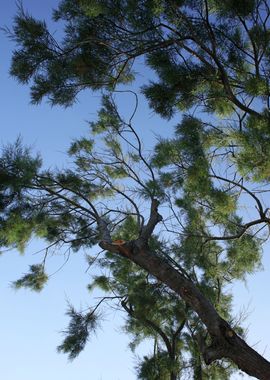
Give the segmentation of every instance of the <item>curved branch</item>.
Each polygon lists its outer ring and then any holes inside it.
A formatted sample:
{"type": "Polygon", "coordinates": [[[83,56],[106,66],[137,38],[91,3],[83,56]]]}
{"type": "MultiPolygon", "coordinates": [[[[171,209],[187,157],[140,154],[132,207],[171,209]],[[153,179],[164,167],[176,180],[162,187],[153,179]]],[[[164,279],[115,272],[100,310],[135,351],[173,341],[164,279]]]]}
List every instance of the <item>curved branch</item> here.
{"type": "Polygon", "coordinates": [[[142,323],[146,323],[149,326],[156,332],[157,332],[160,337],[161,337],[163,341],[166,346],[169,356],[171,357],[173,353],[173,348],[171,343],[169,339],[162,329],[152,321],[150,319],[139,316],[133,310],[127,306],[127,301],[122,301],[121,304],[122,306],[129,315],[134,318],[142,322],[142,323]]]}
{"type": "Polygon", "coordinates": [[[221,241],[238,239],[243,236],[246,231],[251,227],[262,223],[269,223],[269,220],[266,218],[259,218],[261,219],[257,219],[243,225],[241,230],[240,230],[238,234],[226,236],[211,236],[207,237],[204,243],[206,243],[213,240],[217,240],[221,241]]]}
{"type": "Polygon", "coordinates": [[[225,182],[233,184],[235,186],[239,187],[252,197],[255,201],[258,207],[258,210],[261,217],[265,217],[265,215],[262,204],[261,203],[257,196],[255,196],[255,194],[247,188],[238,182],[222,177],[215,174],[216,175],[210,175],[211,178],[215,178],[225,182]]]}

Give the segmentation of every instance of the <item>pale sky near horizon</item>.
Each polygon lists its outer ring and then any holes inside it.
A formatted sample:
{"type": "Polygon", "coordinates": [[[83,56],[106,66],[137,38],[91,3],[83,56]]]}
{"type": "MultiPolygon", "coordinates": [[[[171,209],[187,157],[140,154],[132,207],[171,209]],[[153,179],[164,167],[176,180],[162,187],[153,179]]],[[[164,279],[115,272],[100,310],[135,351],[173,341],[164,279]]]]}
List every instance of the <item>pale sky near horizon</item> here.
{"type": "MultiPolygon", "coordinates": [[[[40,254],[35,254],[42,246],[41,241],[32,241],[24,257],[13,251],[0,255],[0,297],[1,301],[0,328],[0,377],[6,380],[53,379],[58,378],[88,380],[136,380],[134,369],[137,360],[128,349],[129,338],[121,332],[121,318],[115,310],[106,314],[102,326],[97,335],[88,344],[84,352],[74,362],[68,362],[66,356],[56,352],[57,345],[61,343],[61,331],[66,327],[68,320],[64,314],[68,300],[78,307],[97,302],[86,291],[86,286],[89,281],[89,274],[85,272],[87,266],[81,253],[72,255],[66,266],[52,277],[44,290],[39,295],[26,290],[15,291],[11,289],[10,282],[18,278],[27,271],[28,265],[38,261],[40,254]]],[[[44,102],[39,106],[29,105],[29,90],[16,82],[8,73],[11,54],[14,46],[1,31],[0,38],[2,57],[0,64],[1,85],[0,140],[1,145],[15,140],[18,135],[22,136],[25,143],[32,145],[34,150],[40,151],[46,164],[53,167],[65,165],[67,160],[65,153],[72,139],[86,133],[87,127],[85,121],[94,118],[100,98],[84,92],[77,104],[70,109],[52,108],[44,102]]],[[[266,270],[247,277],[246,284],[238,283],[233,286],[235,311],[247,309],[249,313],[244,324],[248,327],[248,343],[270,360],[270,330],[268,326],[270,318],[270,302],[268,294],[270,278],[270,252],[269,245],[265,248],[263,264],[266,270]]],[[[166,123],[154,116],[144,105],[140,105],[146,126],[142,122],[142,115],[139,119],[146,140],[154,129],[158,133],[166,134],[166,123]]],[[[58,4],[57,0],[40,1],[36,0],[24,0],[24,4],[26,9],[35,16],[49,20],[50,10],[58,4]]],[[[0,0],[0,27],[10,26],[16,10],[16,0],[0,0]]],[[[64,257],[57,255],[49,261],[49,273],[52,273],[64,263],[64,257]]],[[[250,379],[252,377],[234,375],[231,380],[250,379]]]]}

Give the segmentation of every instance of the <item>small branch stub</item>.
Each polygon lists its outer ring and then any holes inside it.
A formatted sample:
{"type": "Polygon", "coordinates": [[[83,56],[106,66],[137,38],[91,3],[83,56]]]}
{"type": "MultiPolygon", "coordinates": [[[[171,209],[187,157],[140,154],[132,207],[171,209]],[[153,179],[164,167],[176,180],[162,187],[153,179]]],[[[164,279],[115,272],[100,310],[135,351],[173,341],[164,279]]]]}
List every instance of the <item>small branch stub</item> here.
{"type": "Polygon", "coordinates": [[[123,245],[127,242],[126,241],[121,239],[116,240],[112,241],[112,243],[110,244],[118,246],[123,245]]]}
{"type": "Polygon", "coordinates": [[[130,257],[132,252],[131,251],[129,246],[128,248],[128,242],[124,240],[120,239],[118,239],[108,243],[104,241],[101,241],[99,245],[100,245],[100,247],[109,251],[112,252],[120,254],[125,257],[130,257]]]}

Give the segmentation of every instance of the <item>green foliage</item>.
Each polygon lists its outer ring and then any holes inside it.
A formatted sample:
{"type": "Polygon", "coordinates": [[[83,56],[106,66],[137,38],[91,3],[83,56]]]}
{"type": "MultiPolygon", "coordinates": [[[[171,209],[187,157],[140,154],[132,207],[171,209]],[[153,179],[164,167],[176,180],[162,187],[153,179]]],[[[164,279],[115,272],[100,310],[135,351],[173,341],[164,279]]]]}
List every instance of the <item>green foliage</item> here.
{"type": "Polygon", "coordinates": [[[252,76],[246,80],[245,85],[245,89],[247,93],[253,96],[260,96],[267,95],[269,92],[267,81],[266,82],[264,78],[252,76]]]}
{"type": "Polygon", "coordinates": [[[2,188],[8,187],[11,193],[14,193],[23,190],[35,176],[42,163],[40,156],[34,157],[32,156],[30,148],[23,146],[21,138],[18,138],[14,144],[10,144],[3,147],[1,151],[0,168],[0,183],[2,188]]]}
{"type": "Polygon", "coordinates": [[[97,17],[105,13],[106,15],[106,2],[104,1],[105,2],[98,0],[80,0],[79,2],[82,7],[83,8],[86,15],[93,18],[96,17],[97,17]]]}
{"type": "Polygon", "coordinates": [[[269,156],[270,149],[269,124],[269,120],[268,116],[259,120],[255,117],[251,116],[247,119],[246,128],[242,133],[236,132],[235,135],[235,139],[241,148],[236,160],[240,173],[248,179],[259,182],[268,180],[270,175],[269,156]]]}
{"type": "Polygon", "coordinates": [[[3,246],[13,246],[23,252],[26,244],[32,235],[33,230],[37,235],[41,232],[40,219],[37,215],[32,213],[31,202],[27,194],[27,189],[35,177],[41,165],[41,159],[38,157],[32,157],[29,148],[24,148],[19,138],[13,145],[8,145],[3,148],[0,160],[0,213],[1,211],[0,224],[1,228],[0,235],[0,239],[3,246]]]}
{"type": "MultiPolygon", "coordinates": [[[[112,59],[114,49],[103,44],[96,46],[95,41],[109,35],[112,31],[107,22],[100,17],[89,18],[89,22],[85,23],[86,17],[83,7],[70,1],[62,1],[54,14],[54,20],[67,19],[66,35],[61,48],[49,32],[45,23],[36,20],[20,9],[16,17],[12,37],[21,48],[17,49],[14,53],[10,72],[22,83],[28,83],[32,77],[33,81],[31,88],[31,99],[33,103],[40,103],[43,97],[48,96],[52,105],[59,104],[65,106],[69,106],[75,102],[78,91],[83,87],[88,86],[83,83],[89,83],[89,87],[95,90],[107,85],[109,89],[114,84],[114,75],[118,75],[124,82],[131,80],[129,65],[125,68],[119,64],[119,69],[108,72],[106,62],[112,59]],[[79,43],[86,38],[93,43],[84,44],[79,43]],[[74,49],[74,43],[79,45],[74,49]],[[71,22],[70,15],[74,18],[71,22]]],[[[98,12],[97,7],[94,13],[98,12]]]]}
{"type": "Polygon", "coordinates": [[[114,178],[117,179],[128,177],[128,174],[124,167],[118,166],[120,167],[114,167],[114,168],[110,166],[106,166],[105,169],[106,173],[108,174],[110,178],[114,178]]]}
{"type": "Polygon", "coordinates": [[[232,17],[237,16],[246,17],[250,15],[254,9],[256,2],[253,0],[242,0],[238,1],[232,0],[226,0],[222,2],[220,2],[217,0],[210,0],[210,5],[212,3],[215,8],[215,11],[219,13],[220,15],[225,16],[230,16],[232,17]]]}
{"type": "Polygon", "coordinates": [[[82,138],[82,139],[74,141],[71,145],[69,149],[69,153],[70,155],[74,155],[79,153],[82,151],[89,153],[92,151],[94,142],[93,140],[85,139],[87,138],[82,138]]]}
{"type": "Polygon", "coordinates": [[[69,360],[75,359],[84,348],[89,338],[90,333],[94,333],[97,328],[98,320],[98,316],[91,311],[85,314],[78,312],[71,306],[70,306],[67,312],[68,317],[69,315],[70,321],[68,327],[64,332],[66,336],[62,344],[58,346],[58,351],[69,354],[69,360]]]}
{"type": "Polygon", "coordinates": [[[179,155],[181,147],[179,141],[175,139],[171,140],[166,140],[164,139],[159,141],[155,148],[155,154],[152,161],[152,164],[159,168],[169,165],[174,162],[179,160],[179,155]]]}
{"type": "Polygon", "coordinates": [[[261,257],[261,251],[259,241],[254,238],[251,234],[245,234],[240,238],[232,241],[228,243],[228,257],[230,264],[228,270],[232,273],[233,277],[237,278],[241,278],[247,273],[252,273],[255,269],[260,267],[261,257]]]}
{"type": "Polygon", "coordinates": [[[42,59],[52,59],[54,55],[52,51],[47,47],[52,42],[45,22],[35,20],[34,18],[27,14],[21,9],[20,9],[15,19],[13,33],[13,38],[17,44],[22,43],[22,49],[14,53],[12,60],[12,66],[10,71],[11,75],[16,76],[21,83],[28,83],[31,76],[35,75],[37,67],[35,60],[42,59]],[[29,53],[35,54],[35,58],[31,57],[29,53]]]}
{"type": "MultiPolygon", "coordinates": [[[[216,187],[211,180],[206,147],[205,149],[206,132],[200,120],[186,116],[176,128],[175,135],[171,140],[161,141],[158,145],[151,161],[160,172],[155,174],[153,179],[141,176],[136,188],[132,193],[132,201],[138,203],[145,194],[144,205],[152,197],[158,198],[165,205],[169,194],[176,215],[180,211],[185,217],[184,236],[167,242],[162,235],[152,235],[148,243],[149,248],[166,261],[173,260],[175,267],[192,277],[197,270],[200,275],[200,281],[194,277],[198,287],[213,304],[224,318],[230,319],[231,296],[223,293],[222,288],[227,282],[224,278],[243,278],[247,270],[251,271],[259,264],[258,247],[252,237],[244,245],[238,242],[228,247],[226,252],[214,241],[205,242],[212,232],[207,223],[213,220],[226,230],[235,212],[236,206],[235,197],[224,189],[216,187]],[[248,252],[245,265],[241,255],[241,250],[248,252]]],[[[103,131],[103,140],[107,144],[106,159],[96,152],[91,139],[85,138],[74,141],[69,153],[76,158],[76,169],[51,172],[36,169],[28,181],[27,189],[31,192],[33,187],[39,191],[38,198],[27,196],[28,208],[19,202],[17,194],[12,201],[13,205],[5,220],[7,227],[3,234],[7,245],[17,244],[21,241],[27,242],[32,234],[38,235],[53,244],[64,243],[74,251],[96,244],[100,238],[100,232],[94,224],[92,213],[99,204],[99,197],[104,205],[112,179],[120,186],[125,176],[130,181],[130,174],[126,169],[131,162],[121,143],[121,127],[116,141],[110,127],[103,131]],[[114,160],[119,155],[124,158],[120,166],[118,162],[113,165],[106,163],[109,158],[114,160]],[[90,159],[87,167],[80,164],[79,158],[90,159]],[[15,224],[13,214],[17,217],[15,224]]],[[[105,274],[94,276],[88,290],[96,287],[109,294],[117,294],[127,315],[124,330],[132,336],[131,346],[134,350],[138,343],[146,339],[157,342],[162,351],[162,357],[143,359],[140,364],[140,376],[165,377],[179,371],[180,364],[186,365],[186,360],[182,353],[190,337],[190,333],[186,327],[186,321],[203,328],[194,313],[188,310],[186,305],[151,276],[131,262],[120,256],[107,252],[104,256],[96,261],[105,274]],[[174,356],[169,358],[170,344],[178,348],[174,356]],[[177,339],[172,340],[172,335],[178,331],[177,339]]],[[[93,311],[86,314],[77,312],[71,307],[69,314],[71,318],[64,341],[59,347],[59,351],[67,353],[72,360],[81,352],[88,340],[90,332],[95,331],[97,318],[93,311]]],[[[129,210],[133,206],[132,202],[121,205],[117,199],[117,206],[121,219],[108,220],[109,225],[113,226],[112,239],[128,241],[138,239],[141,229],[141,216],[129,210]]],[[[16,282],[16,287],[25,286],[37,290],[41,289],[42,273],[36,270],[16,282]]],[[[117,191],[117,186],[111,194],[116,199],[124,190],[117,191]]],[[[142,165],[142,154],[140,150],[135,165],[142,165]]],[[[14,158],[11,154],[6,166],[11,167],[14,158]]],[[[207,369],[206,373],[212,377],[212,369],[207,369]]],[[[192,363],[192,372],[196,372],[196,366],[192,363]]],[[[231,228],[230,233],[236,233],[237,229],[231,228]]],[[[109,201],[108,208],[113,204],[109,201]]]]}
{"type": "Polygon", "coordinates": [[[96,122],[91,122],[90,125],[91,129],[94,134],[98,134],[109,130],[118,131],[121,126],[121,121],[118,114],[114,104],[113,103],[110,97],[106,95],[102,97],[102,106],[98,113],[98,121],[96,122]]]}
{"type": "Polygon", "coordinates": [[[115,157],[117,157],[121,156],[121,145],[117,139],[113,136],[107,136],[104,140],[106,145],[113,153],[115,157]]]}
{"type": "Polygon", "coordinates": [[[14,246],[22,253],[24,252],[26,244],[29,240],[35,227],[34,222],[36,221],[24,218],[19,214],[15,212],[11,212],[7,220],[1,220],[1,231],[0,235],[3,240],[6,246],[14,246]]]}
{"type": "MultiPolygon", "coordinates": [[[[224,291],[233,279],[245,279],[246,275],[260,268],[261,252],[260,227],[263,222],[268,223],[267,214],[252,187],[268,183],[270,175],[269,92],[270,33],[267,27],[268,7],[265,1],[202,0],[158,1],[62,0],[53,14],[54,20],[64,26],[61,40],[56,40],[44,22],[36,20],[21,9],[15,19],[12,36],[18,46],[13,55],[10,72],[22,83],[30,83],[32,103],[37,103],[47,98],[52,105],[72,106],[81,90],[88,89],[102,93],[102,100],[97,119],[89,123],[90,135],[73,141],[68,153],[74,160],[74,168],[60,171],[42,170],[40,157],[31,157],[30,150],[23,148],[20,141],[4,149],[0,161],[0,242],[2,246],[24,249],[31,236],[41,237],[53,247],[65,246],[73,251],[91,247],[104,238],[104,224],[113,241],[121,240],[134,243],[146,226],[153,198],[159,201],[158,211],[162,214],[163,220],[149,239],[147,248],[194,282],[225,320],[232,321],[232,295],[224,291]],[[160,139],[150,154],[143,151],[143,143],[133,125],[135,114],[120,116],[116,94],[121,84],[121,93],[136,77],[140,77],[141,91],[153,111],[167,120],[184,111],[172,137],[160,139]],[[249,224],[248,215],[242,215],[242,200],[249,196],[260,219],[249,224]],[[138,57],[155,75],[143,75],[148,79],[143,82],[139,66],[133,63],[138,57]]],[[[138,379],[166,379],[187,374],[202,379],[228,379],[234,369],[220,360],[207,368],[202,362],[199,348],[194,336],[205,333],[205,327],[192,310],[161,283],[126,258],[109,251],[89,259],[89,265],[96,264],[103,272],[94,275],[88,290],[96,287],[118,299],[127,316],[123,330],[131,335],[131,347],[135,349],[144,339],[150,339],[154,346],[154,354],[142,359],[138,366],[138,379]]],[[[97,324],[97,318],[93,311],[81,313],[69,308],[70,321],[63,344],[58,349],[73,359],[80,353],[97,324]]],[[[39,291],[47,278],[42,265],[30,266],[30,273],[14,283],[16,287],[25,286],[39,291]]]]}
{"type": "Polygon", "coordinates": [[[39,292],[42,290],[48,279],[47,275],[44,271],[44,266],[45,265],[41,264],[30,265],[30,272],[26,274],[21,278],[17,280],[13,283],[14,288],[19,289],[23,287],[28,288],[34,291],[39,292]]]}
{"type": "Polygon", "coordinates": [[[89,284],[88,286],[88,290],[90,291],[94,289],[96,287],[100,288],[101,290],[106,292],[110,291],[110,282],[108,278],[106,276],[102,275],[100,276],[95,276],[93,277],[93,281],[90,286],[89,284]]]}
{"type": "Polygon", "coordinates": [[[161,183],[156,181],[150,180],[145,183],[145,186],[143,190],[142,188],[141,195],[142,195],[144,199],[148,199],[152,197],[154,197],[159,200],[163,200],[165,195],[164,192],[163,187],[161,183]]]}
{"type": "Polygon", "coordinates": [[[232,103],[224,94],[224,90],[222,85],[210,82],[208,85],[204,90],[207,94],[208,99],[206,101],[206,108],[205,106],[206,111],[210,109],[211,110],[215,113],[221,118],[223,118],[228,117],[232,115],[234,111],[234,107],[232,103]]]}
{"type": "Polygon", "coordinates": [[[219,189],[213,188],[210,193],[211,201],[215,208],[214,212],[208,216],[212,216],[214,222],[220,223],[227,224],[228,220],[229,220],[230,216],[234,214],[237,207],[237,202],[236,197],[232,194],[230,194],[219,189]]]}
{"type": "Polygon", "coordinates": [[[175,364],[169,358],[166,352],[160,352],[152,357],[144,356],[143,361],[139,364],[138,369],[138,379],[143,380],[159,380],[161,379],[166,380],[170,380],[170,375],[173,370],[176,374],[179,370],[179,368],[175,368],[175,364]]]}
{"type": "MultiPolygon", "coordinates": [[[[269,45],[269,31],[261,25],[256,15],[258,11],[255,0],[241,1],[227,0],[221,3],[215,0],[209,0],[207,9],[210,25],[214,26],[213,31],[209,28],[202,12],[206,11],[204,1],[184,1],[170,2],[147,0],[140,2],[140,6],[131,1],[110,1],[82,0],[75,3],[70,0],[62,0],[53,14],[54,21],[65,23],[65,31],[63,41],[56,41],[49,31],[46,24],[33,18],[21,9],[15,19],[12,34],[19,48],[13,54],[11,73],[20,81],[24,83],[33,80],[32,89],[32,102],[39,102],[46,96],[52,104],[70,105],[75,101],[78,92],[86,88],[97,90],[104,88],[112,90],[120,83],[126,84],[133,80],[132,63],[136,57],[145,56],[147,65],[157,73],[157,80],[143,85],[143,91],[155,111],[165,117],[170,118],[176,110],[187,110],[198,104],[203,105],[207,112],[227,116],[232,114],[234,110],[233,94],[237,88],[260,88],[260,92],[266,93],[261,87],[262,82],[267,83],[257,72],[255,77],[261,84],[248,84],[249,79],[253,78],[250,57],[260,51],[262,55],[259,64],[265,64],[263,59],[269,45]],[[252,22],[247,35],[241,17],[245,21],[251,16],[252,22]],[[214,51],[211,45],[214,41],[215,47],[214,51]],[[232,89],[232,94],[228,88],[228,84],[232,89]]],[[[95,127],[102,128],[102,123],[95,127]]]]}
{"type": "Polygon", "coordinates": [[[117,228],[117,229],[113,235],[114,240],[122,239],[127,241],[131,240],[135,240],[138,236],[139,232],[137,221],[134,216],[130,215],[128,215],[125,219],[121,226],[117,228]]]}

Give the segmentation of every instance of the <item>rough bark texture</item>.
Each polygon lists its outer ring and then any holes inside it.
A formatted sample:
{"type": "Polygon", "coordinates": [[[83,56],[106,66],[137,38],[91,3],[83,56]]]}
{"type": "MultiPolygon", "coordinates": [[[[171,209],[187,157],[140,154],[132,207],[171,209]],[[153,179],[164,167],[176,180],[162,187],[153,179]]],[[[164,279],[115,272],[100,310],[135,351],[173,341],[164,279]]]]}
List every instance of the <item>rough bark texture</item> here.
{"type": "Polygon", "coordinates": [[[162,220],[162,216],[158,213],[158,207],[159,203],[156,199],[152,199],[149,219],[147,223],[143,228],[141,234],[137,240],[116,244],[112,244],[106,225],[103,223],[101,232],[104,239],[100,242],[100,246],[104,249],[119,254],[135,263],[166,285],[183,299],[197,314],[206,327],[211,338],[212,342],[210,346],[206,346],[205,342],[201,342],[200,347],[206,364],[209,364],[216,360],[224,358],[230,359],[233,362],[243,371],[249,375],[262,380],[270,380],[270,363],[249,346],[245,342],[217,312],[213,305],[200,291],[193,282],[182,273],[174,268],[167,260],[149,249],[148,242],[157,224],[162,220]]]}
{"type": "Polygon", "coordinates": [[[227,322],[219,316],[214,307],[209,301],[197,288],[193,283],[182,274],[175,269],[163,258],[150,251],[145,241],[139,240],[129,242],[123,245],[116,246],[104,241],[100,242],[100,246],[105,249],[119,254],[134,262],[168,286],[172,290],[176,293],[197,313],[201,320],[205,325],[212,339],[212,343],[209,347],[204,346],[202,352],[206,365],[218,359],[226,358],[231,360],[243,371],[250,375],[262,380],[270,380],[270,363],[245,343],[243,339],[237,335],[227,322]]]}

